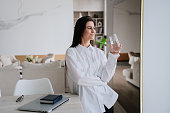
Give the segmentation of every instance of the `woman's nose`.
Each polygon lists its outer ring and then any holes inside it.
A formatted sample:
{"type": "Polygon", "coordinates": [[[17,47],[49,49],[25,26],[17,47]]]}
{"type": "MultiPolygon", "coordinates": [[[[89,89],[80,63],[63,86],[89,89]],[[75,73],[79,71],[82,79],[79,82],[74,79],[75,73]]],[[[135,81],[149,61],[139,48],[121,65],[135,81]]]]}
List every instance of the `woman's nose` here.
{"type": "Polygon", "coordinates": [[[92,33],[95,33],[96,32],[94,28],[92,29],[92,33]]]}

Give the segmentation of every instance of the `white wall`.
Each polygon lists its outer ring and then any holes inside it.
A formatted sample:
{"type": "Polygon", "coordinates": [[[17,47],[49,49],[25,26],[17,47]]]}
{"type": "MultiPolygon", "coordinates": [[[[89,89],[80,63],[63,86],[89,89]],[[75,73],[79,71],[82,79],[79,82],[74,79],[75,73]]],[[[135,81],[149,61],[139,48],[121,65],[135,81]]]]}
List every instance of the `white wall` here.
{"type": "Polygon", "coordinates": [[[170,59],[169,61],[170,55],[170,25],[170,12],[169,14],[170,8],[170,1],[168,0],[144,0],[144,16],[143,47],[143,113],[170,113],[170,59]]]}
{"type": "MultiPolygon", "coordinates": [[[[140,16],[140,10],[141,4],[140,0],[120,0],[120,2],[117,1],[119,0],[106,0],[107,5],[106,3],[107,22],[107,26],[106,33],[108,36],[112,36],[114,32],[115,33],[117,34],[119,40],[123,46],[121,53],[128,53],[129,51],[140,52],[140,38],[141,40],[140,33],[140,16]]],[[[108,46],[108,52],[110,47],[111,46],[108,46]]]]}
{"type": "Polygon", "coordinates": [[[30,54],[43,54],[52,53],[50,52],[57,54],[65,54],[66,49],[71,45],[73,34],[73,1],[71,0],[1,0],[0,3],[0,54],[13,54],[17,55],[30,54]]]}
{"type": "Polygon", "coordinates": [[[139,52],[140,52],[140,38],[141,40],[140,33],[140,27],[141,29],[140,22],[140,11],[141,5],[140,0],[126,0],[116,5],[115,3],[113,10],[113,33],[116,33],[119,39],[123,46],[122,53],[126,53],[130,51],[139,52]]]}

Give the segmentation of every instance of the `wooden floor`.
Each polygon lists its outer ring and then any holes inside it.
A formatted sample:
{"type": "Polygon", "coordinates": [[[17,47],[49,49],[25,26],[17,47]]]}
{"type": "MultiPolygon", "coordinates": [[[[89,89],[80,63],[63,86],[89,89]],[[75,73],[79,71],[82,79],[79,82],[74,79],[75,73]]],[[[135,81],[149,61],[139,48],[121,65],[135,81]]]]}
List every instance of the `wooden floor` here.
{"type": "MultiPolygon", "coordinates": [[[[113,79],[109,82],[109,86],[113,88],[118,94],[119,95],[118,99],[118,103],[125,109],[127,113],[140,113],[140,89],[136,87],[130,83],[125,80],[125,78],[122,73],[123,69],[130,68],[130,66],[117,66],[115,74],[113,79]]],[[[117,113],[122,113],[120,112],[114,112],[117,113]]]]}
{"type": "Polygon", "coordinates": [[[118,101],[114,104],[114,113],[127,113],[124,108],[120,105],[118,101]]]}

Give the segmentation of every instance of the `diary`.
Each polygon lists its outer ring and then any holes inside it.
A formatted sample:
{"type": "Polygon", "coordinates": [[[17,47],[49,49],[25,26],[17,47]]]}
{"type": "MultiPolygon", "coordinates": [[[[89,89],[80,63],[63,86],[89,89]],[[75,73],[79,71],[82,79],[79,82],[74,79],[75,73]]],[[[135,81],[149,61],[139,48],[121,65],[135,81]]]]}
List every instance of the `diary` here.
{"type": "Polygon", "coordinates": [[[54,104],[62,99],[64,97],[61,95],[54,95],[50,94],[40,99],[40,103],[43,104],[54,104]]]}

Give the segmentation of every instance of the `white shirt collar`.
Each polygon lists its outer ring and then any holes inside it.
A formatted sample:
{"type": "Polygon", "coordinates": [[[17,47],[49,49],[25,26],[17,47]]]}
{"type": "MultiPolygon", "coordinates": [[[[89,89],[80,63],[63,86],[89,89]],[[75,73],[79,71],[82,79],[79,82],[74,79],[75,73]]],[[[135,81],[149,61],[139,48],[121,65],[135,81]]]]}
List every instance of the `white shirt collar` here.
{"type": "Polygon", "coordinates": [[[76,47],[79,51],[80,52],[88,50],[93,51],[93,45],[92,47],[91,43],[87,49],[86,47],[81,45],[82,44],[77,45],[76,47]]]}

